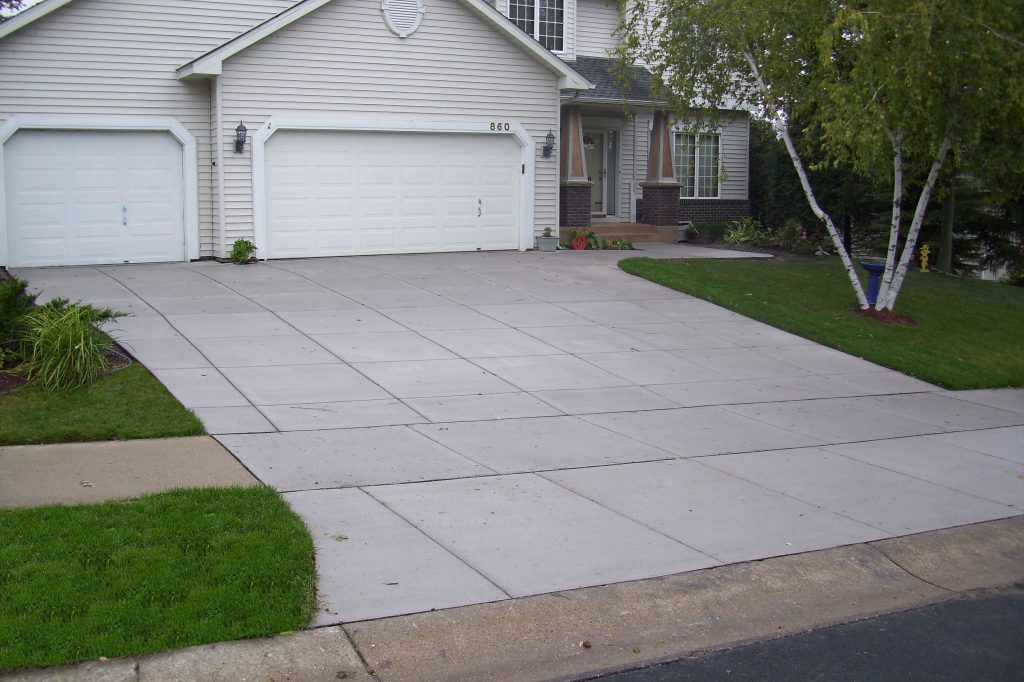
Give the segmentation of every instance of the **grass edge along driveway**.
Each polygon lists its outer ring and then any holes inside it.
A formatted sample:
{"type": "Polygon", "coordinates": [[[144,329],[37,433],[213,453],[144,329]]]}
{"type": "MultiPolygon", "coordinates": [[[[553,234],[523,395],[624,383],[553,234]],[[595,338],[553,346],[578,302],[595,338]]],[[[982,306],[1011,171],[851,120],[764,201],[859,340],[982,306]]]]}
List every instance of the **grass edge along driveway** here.
{"type": "Polygon", "coordinates": [[[0,512],[0,637],[0,670],[143,653],[227,640],[270,635],[306,626],[314,608],[313,543],[304,525],[277,493],[266,487],[249,488],[182,489],[126,501],[68,507],[53,506],[0,512]]]}
{"type": "Polygon", "coordinates": [[[850,312],[856,301],[844,270],[838,258],[787,261],[732,259],[657,260],[646,258],[627,258],[618,264],[624,271],[711,302],[758,321],[948,389],[957,390],[1024,386],[1024,289],[995,282],[952,277],[938,273],[909,272],[895,310],[919,323],[910,327],[882,323],[850,312]]]}
{"type": "Polygon", "coordinates": [[[138,363],[133,364],[102,377],[90,385],[70,391],[49,392],[37,386],[25,386],[0,396],[0,445],[14,445],[172,437],[200,435],[205,432],[198,418],[181,404],[147,369],[138,363]]]}

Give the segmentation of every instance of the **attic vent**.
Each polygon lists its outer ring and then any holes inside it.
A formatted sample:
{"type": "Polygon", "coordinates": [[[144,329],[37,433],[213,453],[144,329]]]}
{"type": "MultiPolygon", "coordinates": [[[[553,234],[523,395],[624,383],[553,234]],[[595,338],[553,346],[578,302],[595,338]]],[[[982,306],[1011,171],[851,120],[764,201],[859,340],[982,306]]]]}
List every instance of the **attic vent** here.
{"type": "Polygon", "coordinates": [[[420,25],[424,11],[423,0],[382,0],[381,10],[387,27],[399,37],[404,38],[414,32],[420,25]]]}

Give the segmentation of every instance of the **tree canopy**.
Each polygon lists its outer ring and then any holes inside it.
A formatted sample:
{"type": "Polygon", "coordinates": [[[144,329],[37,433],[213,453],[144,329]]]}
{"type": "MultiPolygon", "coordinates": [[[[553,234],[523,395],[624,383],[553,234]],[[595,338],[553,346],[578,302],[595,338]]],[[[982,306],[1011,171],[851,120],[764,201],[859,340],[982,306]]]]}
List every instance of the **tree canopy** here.
{"type": "Polygon", "coordinates": [[[971,150],[972,157],[989,159],[987,172],[994,177],[1024,177],[1024,144],[1007,132],[1020,130],[1024,116],[1024,8],[1010,0],[865,0],[855,3],[832,0],[625,0],[621,57],[648,63],[661,86],[660,94],[679,115],[700,125],[712,123],[716,109],[738,106],[753,109],[772,122],[787,147],[813,213],[823,221],[846,267],[860,307],[868,307],[861,286],[830,216],[818,204],[804,160],[794,144],[791,126],[800,120],[812,133],[826,162],[849,164],[862,175],[892,183],[892,219],[886,271],[877,309],[893,309],[940,171],[950,158],[971,150]],[[901,259],[896,261],[907,186],[918,191],[901,259]]]}

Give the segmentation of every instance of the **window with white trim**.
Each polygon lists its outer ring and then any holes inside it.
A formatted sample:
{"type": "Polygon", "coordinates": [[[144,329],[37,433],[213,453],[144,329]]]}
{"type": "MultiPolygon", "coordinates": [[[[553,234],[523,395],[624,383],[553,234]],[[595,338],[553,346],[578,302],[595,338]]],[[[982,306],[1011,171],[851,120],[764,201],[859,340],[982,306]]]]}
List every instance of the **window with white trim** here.
{"type": "Polygon", "coordinates": [[[552,51],[562,51],[564,39],[564,0],[509,0],[509,18],[522,30],[552,51]]]}
{"type": "Polygon", "coordinates": [[[720,162],[720,136],[716,134],[698,134],[676,133],[674,140],[674,157],[676,177],[681,184],[681,198],[719,198],[720,162]]]}

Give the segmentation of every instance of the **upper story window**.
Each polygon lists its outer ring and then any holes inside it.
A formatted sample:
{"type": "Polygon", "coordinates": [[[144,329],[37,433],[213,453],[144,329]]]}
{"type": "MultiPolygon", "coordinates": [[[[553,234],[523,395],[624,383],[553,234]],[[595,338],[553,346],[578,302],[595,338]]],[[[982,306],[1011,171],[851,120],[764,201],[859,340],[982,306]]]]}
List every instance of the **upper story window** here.
{"type": "Polygon", "coordinates": [[[720,136],[716,134],[703,134],[699,135],[682,133],[676,133],[674,140],[674,158],[676,178],[681,184],[681,198],[719,198],[720,162],[720,136]]]}
{"type": "Polygon", "coordinates": [[[564,39],[564,0],[509,0],[509,17],[517,26],[540,42],[544,46],[553,51],[562,51],[564,39]]]}

